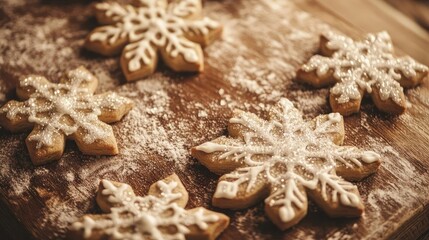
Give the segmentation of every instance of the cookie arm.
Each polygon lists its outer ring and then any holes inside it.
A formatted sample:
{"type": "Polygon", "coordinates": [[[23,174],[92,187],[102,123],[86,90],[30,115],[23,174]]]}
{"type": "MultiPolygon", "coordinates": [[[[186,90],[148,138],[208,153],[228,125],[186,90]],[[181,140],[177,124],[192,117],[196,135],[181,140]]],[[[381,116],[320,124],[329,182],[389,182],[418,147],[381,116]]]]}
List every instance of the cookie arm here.
{"type": "Polygon", "coordinates": [[[37,91],[37,88],[46,88],[52,83],[48,81],[45,77],[41,76],[34,75],[30,75],[30,76],[20,79],[18,86],[16,88],[16,92],[19,99],[23,100],[27,100],[30,96],[32,94],[36,91],[37,91]]]}
{"type": "Polygon", "coordinates": [[[151,185],[148,194],[160,198],[170,198],[173,200],[168,202],[173,202],[182,207],[186,206],[189,198],[188,193],[178,176],[175,174],[173,174],[151,185]],[[175,194],[178,197],[174,197],[175,194]]]}
{"type": "Polygon", "coordinates": [[[147,76],[153,73],[156,69],[158,62],[158,48],[152,43],[146,39],[142,39],[138,41],[128,44],[124,49],[121,56],[120,61],[121,67],[123,71],[127,81],[134,81],[147,76]]]}
{"type": "Polygon", "coordinates": [[[396,71],[396,72],[401,74],[401,77],[398,82],[399,82],[402,87],[407,88],[411,88],[416,86],[421,83],[426,79],[429,77],[429,68],[426,66],[417,62],[411,58],[409,57],[403,57],[398,59],[399,63],[400,61],[399,67],[396,71]]]}
{"type": "Polygon", "coordinates": [[[98,85],[98,80],[89,70],[82,66],[68,72],[66,75],[61,78],[60,82],[62,83],[71,85],[78,84],[79,88],[86,89],[91,93],[94,93],[98,85]]]}
{"type": "Polygon", "coordinates": [[[95,240],[104,239],[108,237],[103,228],[94,227],[93,224],[98,221],[109,220],[109,215],[99,215],[87,214],[82,217],[77,221],[72,224],[69,228],[69,230],[67,233],[67,239],[78,240],[86,239],[87,240],[95,240]]]}
{"type": "Polygon", "coordinates": [[[105,56],[111,56],[118,55],[122,50],[128,42],[127,32],[123,32],[122,26],[118,24],[116,25],[111,25],[99,27],[93,30],[87,37],[85,41],[84,47],[89,50],[105,56]]]}
{"type": "Polygon", "coordinates": [[[234,149],[238,149],[239,147],[245,145],[243,141],[231,138],[224,137],[220,137],[210,142],[207,142],[200,145],[191,149],[191,155],[199,160],[201,164],[207,167],[210,171],[220,175],[226,173],[230,172],[238,168],[246,165],[242,159],[237,159],[234,153],[234,149]]]}
{"type": "Polygon", "coordinates": [[[202,5],[201,0],[182,0],[180,1],[174,1],[169,4],[168,7],[167,11],[174,15],[175,16],[189,20],[195,19],[200,17],[202,12],[202,5]]]}
{"type": "Polygon", "coordinates": [[[95,101],[98,101],[101,108],[101,114],[97,117],[102,121],[106,123],[111,123],[116,122],[122,119],[124,115],[125,115],[133,108],[134,104],[131,100],[125,97],[120,96],[115,93],[110,92],[106,92],[106,93],[95,95],[95,101]]]}
{"type": "Polygon", "coordinates": [[[315,133],[324,137],[329,137],[333,142],[334,143],[338,145],[342,145],[344,140],[345,135],[344,124],[344,120],[342,116],[338,113],[332,113],[324,115],[320,115],[313,119],[310,124],[312,128],[315,133]]]}
{"type": "Polygon", "coordinates": [[[186,23],[186,27],[183,29],[185,33],[186,38],[203,46],[207,46],[220,37],[222,33],[222,29],[223,29],[221,25],[215,21],[209,18],[205,17],[205,18],[186,23]]]}
{"type": "Polygon", "coordinates": [[[326,214],[332,217],[357,217],[361,215],[364,210],[364,206],[357,187],[331,172],[332,173],[325,173],[319,175],[319,180],[317,184],[316,188],[306,190],[309,196],[317,205],[323,209],[326,214]]]}
{"type": "Polygon", "coordinates": [[[211,211],[201,207],[187,210],[187,214],[192,215],[199,215],[204,218],[209,218],[204,221],[200,221],[200,226],[202,222],[205,225],[202,228],[196,225],[192,225],[188,227],[190,231],[186,235],[186,239],[190,239],[209,240],[216,239],[226,228],[229,224],[230,220],[229,217],[223,214],[211,211]],[[206,221],[210,219],[212,221],[206,221]]]}
{"type": "Polygon", "coordinates": [[[323,56],[328,57],[330,57],[338,50],[327,47],[330,40],[330,36],[328,36],[332,33],[327,33],[329,34],[321,34],[319,40],[319,53],[323,56]]]}
{"type": "Polygon", "coordinates": [[[389,72],[389,77],[372,85],[371,97],[374,103],[379,110],[389,113],[400,114],[404,112],[407,106],[406,98],[403,92],[403,87],[406,88],[414,87],[421,83],[428,75],[428,67],[416,62],[409,57],[402,57],[390,63],[392,68],[389,72]]]}
{"type": "Polygon", "coordinates": [[[228,174],[223,175],[219,180],[215,193],[212,199],[212,204],[217,207],[231,209],[243,209],[254,205],[269,195],[269,189],[265,174],[263,170],[258,171],[255,167],[249,167],[245,168],[241,168],[228,174]]]}
{"type": "Polygon", "coordinates": [[[372,86],[372,91],[370,94],[371,98],[373,102],[377,108],[378,109],[384,112],[394,114],[399,114],[404,113],[407,107],[407,101],[403,92],[403,88],[398,86],[398,89],[392,89],[392,91],[396,91],[396,97],[398,100],[396,101],[390,97],[386,98],[388,99],[382,99],[384,98],[382,95],[380,88],[375,85],[372,86]]]}
{"type": "Polygon", "coordinates": [[[40,165],[48,163],[60,159],[64,151],[65,143],[65,138],[64,134],[54,131],[48,133],[50,134],[44,134],[41,126],[36,124],[32,131],[25,140],[26,144],[31,160],[34,165],[40,165]],[[40,138],[49,138],[48,141],[52,143],[51,145],[41,144],[40,138]]]}
{"type": "Polygon", "coordinates": [[[289,178],[284,181],[282,185],[271,186],[271,192],[269,197],[265,201],[265,211],[267,215],[276,226],[283,230],[287,229],[293,226],[298,223],[301,219],[305,217],[307,213],[308,205],[307,195],[304,187],[299,182],[294,179],[289,178]]]}
{"type": "Polygon", "coordinates": [[[128,184],[102,179],[99,184],[99,187],[97,192],[96,201],[98,205],[104,213],[110,213],[110,209],[114,207],[122,206],[124,203],[129,202],[133,200],[135,196],[133,189],[128,184]]]}
{"type": "Polygon", "coordinates": [[[354,113],[359,112],[361,104],[362,99],[365,91],[369,91],[361,87],[354,81],[344,81],[339,82],[333,87],[330,90],[329,102],[333,112],[337,112],[344,116],[348,116],[354,113]]]}
{"type": "Polygon", "coordinates": [[[369,151],[364,151],[359,149],[355,147],[344,146],[339,148],[336,156],[334,157],[336,162],[336,173],[347,180],[352,181],[358,181],[376,172],[381,163],[381,156],[375,152],[369,151]]]}
{"type": "Polygon", "coordinates": [[[283,125],[289,126],[294,126],[301,125],[304,121],[302,117],[302,113],[297,109],[294,107],[293,103],[288,100],[289,99],[282,98],[275,106],[270,109],[269,116],[269,120],[271,121],[275,121],[282,124],[283,125]]]}
{"type": "Polygon", "coordinates": [[[296,76],[295,80],[299,82],[307,84],[316,88],[320,88],[328,86],[333,84],[337,81],[336,80],[333,76],[333,70],[330,70],[324,74],[320,75],[316,74],[317,70],[307,71],[303,68],[300,68],[297,73],[296,76]]]}
{"type": "Polygon", "coordinates": [[[132,9],[129,5],[125,6],[115,2],[106,2],[104,3],[99,3],[94,5],[94,11],[98,22],[105,25],[109,24],[113,24],[119,22],[121,18],[128,15],[132,9]]]}
{"type": "Polygon", "coordinates": [[[17,112],[12,116],[9,112],[14,111],[21,108],[25,108],[25,104],[26,103],[13,100],[8,102],[5,105],[0,108],[0,126],[4,127],[7,130],[14,133],[22,132],[28,130],[29,130],[33,127],[33,123],[28,122],[28,114],[17,112]]]}
{"type": "Polygon", "coordinates": [[[296,76],[296,81],[307,84],[317,88],[320,88],[334,84],[337,80],[333,77],[334,71],[331,69],[326,69],[326,71],[320,72],[317,68],[309,67],[312,65],[312,61],[314,61],[320,58],[326,57],[330,57],[338,50],[328,48],[329,38],[327,35],[320,35],[319,48],[319,52],[320,56],[317,55],[312,57],[304,66],[299,69],[296,76]]]}
{"type": "MultiPolygon", "coordinates": [[[[111,126],[103,122],[97,120],[92,123],[93,128],[101,129],[103,137],[98,138],[91,132],[87,132],[89,131],[81,128],[81,127],[74,133],[69,137],[75,141],[79,149],[83,154],[92,155],[115,155],[119,153],[117,143],[111,126]],[[92,140],[87,140],[89,138],[92,140]]],[[[98,129],[94,131],[99,131],[98,129]]]]}
{"type": "Polygon", "coordinates": [[[335,95],[331,93],[329,98],[330,106],[331,106],[332,112],[337,112],[344,116],[349,116],[355,113],[359,112],[360,107],[361,103],[361,98],[348,101],[349,102],[342,103],[338,101],[338,96],[335,95]]]}
{"type": "Polygon", "coordinates": [[[165,63],[172,69],[178,72],[202,72],[204,69],[204,58],[201,46],[198,44],[191,41],[184,37],[176,36],[171,36],[167,41],[167,45],[159,49],[162,57],[165,63]]]}

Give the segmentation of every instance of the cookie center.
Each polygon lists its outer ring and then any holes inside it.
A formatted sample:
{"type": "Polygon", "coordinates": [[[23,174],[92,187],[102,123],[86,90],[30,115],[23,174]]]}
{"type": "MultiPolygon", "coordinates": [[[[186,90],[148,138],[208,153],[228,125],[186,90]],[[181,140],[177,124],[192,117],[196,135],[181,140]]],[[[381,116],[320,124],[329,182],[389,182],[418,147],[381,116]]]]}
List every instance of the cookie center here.
{"type": "Polygon", "coordinates": [[[73,101],[71,99],[67,98],[57,98],[55,103],[54,103],[56,108],[58,112],[63,113],[67,113],[71,110],[73,109],[73,101]]]}
{"type": "Polygon", "coordinates": [[[163,20],[159,18],[154,18],[152,19],[151,19],[150,23],[150,27],[158,29],[166,28],[164,27],[165,23],[164,25],[164,20],[163,20]]]}
{"type": "Polygon", "coordinates": [[[300,141],[296,141],[296,139],[292,138],[291,139],[289,133],[284,133],[281,140],[274,148],[274,155],[276,155],[284,157],[293,157],[297,156],[301,154],[306,151],[305,150],[306,146],[309,144],[309,140],[306,136],[302,136],[302,134],[300,133],[294,133],[295,136],[301,138],[300,141]]]}

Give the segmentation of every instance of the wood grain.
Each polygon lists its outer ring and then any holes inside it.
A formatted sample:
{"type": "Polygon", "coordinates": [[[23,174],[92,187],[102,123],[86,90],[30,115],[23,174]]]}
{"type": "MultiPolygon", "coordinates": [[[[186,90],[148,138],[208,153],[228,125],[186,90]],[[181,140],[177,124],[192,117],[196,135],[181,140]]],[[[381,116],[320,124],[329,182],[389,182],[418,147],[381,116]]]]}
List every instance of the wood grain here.
{"type": "Polygon", "coordinates": [[[410,1],[392,0],[386,0],[386,2],[390,4],[400,11],[414,20],[422,26],[427,29],[429,29],[429,2],[426,0],[414,0],[410,1]]]}
{"type": "Polygon", "coordinates": [[[294,228],[281,232],[264,216],[263,203],[242,211],[232,211],[213,208],[210,203],[218,177],[191,158],[187,150],[191,147],[224,134],[232,109],[236,107],[262,114],[280,97],[288,97],[309,117],[328,112],[327,89],[318,90],[295,83],[293,79],[295,70],[317,50],[318,32],[328,29],[340,31],[354,38],[362,37],[364,33],[387,29],[392,35],[398,55],[407,54],[429,65],[429,38],[427,32],[381,1],[320,1],[298,0],[293,2],[264,0],[220,1],[205,1],[205,7],[210,16],[223,22],[225,26],[224,38],[206,49],[206,71],[201,74],[175,74],[162,65],[153,77],[126,85],[118,63],[118,57],[107,58],[82,50],[83,39],[90,30],[97,26],[87,1],[53,1],[35,0],[22,5],[15,1],[9,0],[0,11],[0,104],[14,97],[14,84],[18,78],[30,73],[42,74],[55,81],[65,71],[84,64],[102,80],[98,92],[111,90],[135,99],[136,107],[123,121],[113,125],[122,154],[114,157],[92,157],[82,155],[74,144],[68,142],[64,157],[59,161],[42,167],[34,167],[28,157],[23,140],[27,134],[12,134],[0,129],[0,200],[0,225],[11,238],[27,239],[29,234],[36,239],[52,239],[63,238],[69,222],[87,213],[100,212],[95,203],[95,191],[100,178],[129,183],[139,196],[144,194],[152,183],[174,172],[178,174],[190,194],[189,208],[201,206],[228,214],[233,221],[219,239],[362,239],[415,239],[429,229],[429,160],[428,156],[429,128],[429,80],[419,87],[405,92],[412,106],[404,115],[397,117],[384,115],[376,110],[369,99],[364,99],[361,113],[345,118],[346,144],[372,149],[381,153],[384,161],[378,173],[357,184],[366,207],[365,214],[359,219],[331,219],[310,203],[308,216],[294,228]]]}
{"type": "Polygon", "coordinates": [[[377,1],[365,0],[361,1],[357,0],[348,1],[334,0],[330,0],[328,1],[316,1],[320,8],[324,9],[356,29],[361,30],[360,33],[365,32],[371,32],[388,31],[391,36],[396,47],[400,48],[405,53],[412,56],[412,57],[421,62],[427,64],[429,63],[429,57],[426,52],[429,45],[429,33],[415,22],[407,17],[391,6],[382,1],[377,1]]]}

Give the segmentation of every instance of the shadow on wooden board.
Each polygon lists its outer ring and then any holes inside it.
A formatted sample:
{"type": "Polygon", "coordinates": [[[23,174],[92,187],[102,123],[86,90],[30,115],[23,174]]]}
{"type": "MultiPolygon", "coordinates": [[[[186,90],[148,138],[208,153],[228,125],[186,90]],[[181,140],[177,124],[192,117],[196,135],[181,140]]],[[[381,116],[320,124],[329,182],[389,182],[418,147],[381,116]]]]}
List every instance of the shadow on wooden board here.
{"type": "Polygon", "coordinates": [[[15,217],[10,211],[6,205],[1,201],[0,202],[0,214],[1,218],[0,225],[0,233],[1,239],[14,240],[32,240],[34,239],[28,231],[26,231],[15,217]]]}

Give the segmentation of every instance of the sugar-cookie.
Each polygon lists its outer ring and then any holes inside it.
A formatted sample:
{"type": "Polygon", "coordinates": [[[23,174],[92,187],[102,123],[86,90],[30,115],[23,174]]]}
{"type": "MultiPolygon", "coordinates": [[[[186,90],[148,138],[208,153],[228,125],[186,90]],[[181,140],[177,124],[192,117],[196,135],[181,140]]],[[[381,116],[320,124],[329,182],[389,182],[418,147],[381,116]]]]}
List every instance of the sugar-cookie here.
{"type": "Polygon", "coordinates": [[[282,99],[270,112],[270,117],[269,121],[264,120],[251,113],[236,111],[229,122],[228,129],[230,137],[221,137],[193,148],[192,155],[213,172],[222,175],[218,183],[213,199],[213,205],[221,208],[238,209],[246,208],[255,204],[265,198],[265,211],[269,218],[281,229],[286,229],[298,223],[307,213],[307,195],[330,216],[337,217],[353,217],[360,216],[364,209],[357,187],[345,180],[359,180],[375,172],[380,164],[380,156],[375,152],[361,150],[355,147],[347,146],[338,146],[343,143],[344,135],[343,117],[338,113],[318,116],[311,121],[304,121],[301,114],[288,99],[282,99]]]}
{"type": "Polygon", "coordinates": [[[32,75],[22,79],[16,89],[17,95],[22,101],[10,101],[0,108],[0,125],[12,132],[20,132],[33,129],[25,141],[33,164],[39,165],[60,159],[63,153],[66,139],[74,140],[79,148],[84,154],[95,155],[113,155],[118,154],[118,149],[111,125],[105,124],[118,121],[132,108],[133,104],[131,100],[111,92],[93,95],[98,84],[98,79],[82,66],[69,72],[58,84],[49,82],[45,77],[32,75]]]}
{"type": "Polygon", "coordinates": [[[90,50],[106,56],[116,55],[122,52],[121,65],[124,75],[128,81],[133,81],[149,75],[155,71],[160,56],[169,67],[176,71],[189,71],[194,72],[203,71],[204,65],[204,58],[201,46],[207,45],[220,36],[222,28],[218,23],[206,17],[202,17],[202,7],[201,0],[183,0],[177,1],[157,0],[140,0],[134,5],[128,5],[124,6],[117,3],[100,3],[96,5],[96,16],[99,22],[106,25],[95,29],[89,34],[85,43],[85,47],[90,50]]]}
{"type": "Polygon", "coordinates": [[[393,46],[389,35],[386,31],[375,34],[368,34],[363,41],[354,41],[350,38],[329,32],[320,36],[320,55],[315,55],[298,71],[296,79],[301,82],[310,84],[315,87],[321,87],[335,84],[330,91],[330,104],[333,112],[338,112],[345,116],[355,113],[359,111],[362,98],[365,93],[369,93],[374,103],[378,109],[384,112],[395,114],[400,114],[404,112],[407,106],[405,97],[403,92],[403,88],[415,87],[428,76],[428,68],[409,57],[397,57],[393,56],[393,46]]]}
{"type": "Polygon", "coordinates": [[[177,175],[174,174],[153,184],[149,190],[149,195],[142,197],[136,196],[131,187],[127,184],[102,180],[99,187],[96,200],[101,209],[106,214],[96,215],[85,215],[78,221],[72,224],[70,234],[73,239],[167,239],[214,239],[229,225],[229,218],[225,215],[200,207],[188,210],[184,209],[188,201],[188,194],[177,175]]]}

